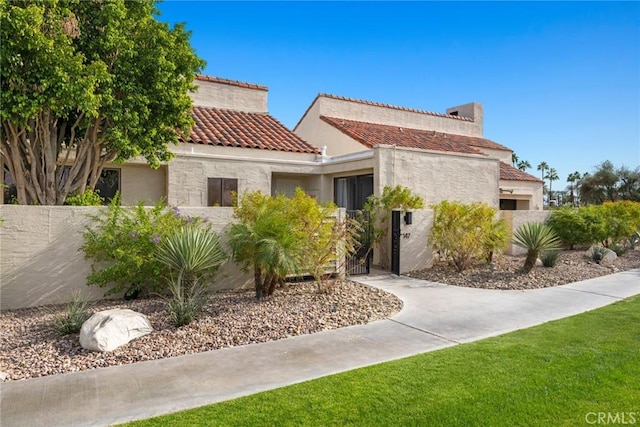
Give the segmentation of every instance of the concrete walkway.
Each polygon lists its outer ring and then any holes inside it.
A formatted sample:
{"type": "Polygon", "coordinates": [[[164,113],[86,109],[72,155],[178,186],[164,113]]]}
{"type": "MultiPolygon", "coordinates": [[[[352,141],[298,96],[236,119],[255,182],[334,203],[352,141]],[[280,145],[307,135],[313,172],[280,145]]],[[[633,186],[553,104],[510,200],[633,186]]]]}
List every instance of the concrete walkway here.
{"type": "Polygon", "coordinates": [[[0,423],[1,427],[20,426],[102,426],[155,416],[226,400],[365,366],[380,363],[504,333],[591,310],[640,293],[640,269],[557,287],[524,291],[500,291],[455,287],[402,277],[383,275],[358,276],[357,281],[387,290],[399,296],[404,302],[403,310],[393,318],[362,325],[270,342],[135,364],[5,383],[0,385],[1,402],[0,423]]]}

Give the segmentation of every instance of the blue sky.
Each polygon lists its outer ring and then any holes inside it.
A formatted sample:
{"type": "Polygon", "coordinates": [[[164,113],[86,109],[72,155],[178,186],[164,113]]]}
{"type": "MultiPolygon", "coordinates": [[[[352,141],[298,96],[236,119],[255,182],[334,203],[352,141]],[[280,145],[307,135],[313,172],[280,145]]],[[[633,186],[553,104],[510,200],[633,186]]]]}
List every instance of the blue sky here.
{"type": "Polygon", "coordinates": [[[207,61],[205,74],[269,86],[269,112],[291,130],[319,92],[443,113],[449,107],[473,101],[484,104],[485,137],[512,148],[520,158],[533,164],[532,174],[539,175],[535,168],[542,160],[557,169],[561,180],[553,185],[556,190],[564,187],[567,175],[573,171],[586,172],[604,160],[610,160],[617,166],[637,167],[640,163],[640,2],[256,2],[168,1],[160,4],[161,20],[172,23],[183,22],[192,33],[191,41],[198,55],[207,61]]]}

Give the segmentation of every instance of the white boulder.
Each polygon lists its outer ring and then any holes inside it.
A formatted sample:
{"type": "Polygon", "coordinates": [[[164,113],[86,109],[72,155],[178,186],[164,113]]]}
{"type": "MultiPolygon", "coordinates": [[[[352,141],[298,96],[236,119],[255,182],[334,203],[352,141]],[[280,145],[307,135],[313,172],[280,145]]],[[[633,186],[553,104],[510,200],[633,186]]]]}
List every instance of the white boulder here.
{"type": "Polygon", "coordinates": [[[153,329],[145,315],[128,309],[113,309],[95,313],[88,320],[83,323],[80,333],[80,343],[82,347],[89,350],[105,352],[106,351],[111,351],[125,344],[134,339],[151,333],[153,329]]]}

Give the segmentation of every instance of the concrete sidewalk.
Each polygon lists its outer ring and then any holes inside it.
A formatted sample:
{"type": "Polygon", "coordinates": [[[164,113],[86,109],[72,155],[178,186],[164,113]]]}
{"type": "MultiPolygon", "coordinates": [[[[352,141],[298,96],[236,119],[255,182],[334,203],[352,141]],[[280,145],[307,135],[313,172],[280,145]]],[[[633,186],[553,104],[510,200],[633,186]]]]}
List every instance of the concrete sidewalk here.
{"type": "Polygon", "coordinates": [[[455,287],[404,277],[393,277],[386,274],[356,277],[356,281],[391,291],[405,302],[402,311],[391,318],[364,325],[328,331],[271,342],[135,364],[5,383],[1,384],[0,426],[4,427],[15,426],[102,426],[155,416],[235,398],[365,366],[380,363],[512,331],[591,310],[640,293],[640,269],[557,287],[523,291],[502,291],[455,287]]]}

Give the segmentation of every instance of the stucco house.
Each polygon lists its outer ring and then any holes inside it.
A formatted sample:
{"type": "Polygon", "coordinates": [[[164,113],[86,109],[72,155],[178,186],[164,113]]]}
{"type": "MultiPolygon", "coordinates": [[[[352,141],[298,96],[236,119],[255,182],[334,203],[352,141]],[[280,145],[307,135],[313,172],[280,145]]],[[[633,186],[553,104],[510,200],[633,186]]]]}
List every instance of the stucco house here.
{"type": "Polygon", "coordinates": [[[292,132],[267,112],[268,87],[198,74],[195,80],[198,90],[192,94],[195,125],[188,138],[182,136],[182,142],[171,149],[177,154],[174,159],[155,170],[148,167],[143,159],[133,159],[125,164],[108,165],[99,186],[102,195],[109,196],[120,190],[124,204],[136,204],[140,199],[152,204],[164,197],[170,205],[229,207],[232,201],[230,193],[257,190],[273,194],[280,193],[291,194],[297,186],[321,200],[331,200],[348,209],[359,209],[370,194],[380,194],[385,186],[405,185],[423,197],[429,205],[447,199],[466,202],[483,201],[501,209],[542,210],[542,181],[510,166],[512,150],[483,137],[483,112],[481,104],[473,103],[450,108],[444,113],[435,113],[324,94],[317,95],[292,132]]]}
{"type": "Polygon", "coordinates": [[[346,201],[341,206],[359,208],[371,189],[376,195],[386,186],[404,185],[423,197],[429,205],[446,199],[467,202],[481,201],[504,210],[542,210],[542,180],[510,166],[513,150],[483,137],[483,107],[477,102],[450,108],[444,113],[435,113],[331,95],[319,94],[295,127],[294,132],[316,147],[325,147],[328,155],[346,158],[350,156],[370,156],[367,169],[335,180],[336,201],[346,201]]]}

